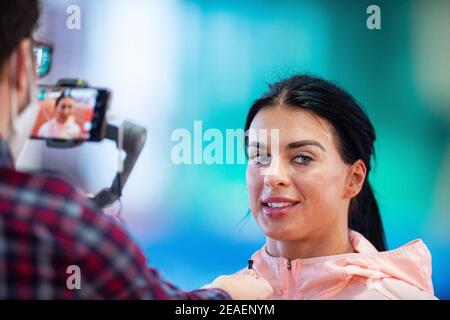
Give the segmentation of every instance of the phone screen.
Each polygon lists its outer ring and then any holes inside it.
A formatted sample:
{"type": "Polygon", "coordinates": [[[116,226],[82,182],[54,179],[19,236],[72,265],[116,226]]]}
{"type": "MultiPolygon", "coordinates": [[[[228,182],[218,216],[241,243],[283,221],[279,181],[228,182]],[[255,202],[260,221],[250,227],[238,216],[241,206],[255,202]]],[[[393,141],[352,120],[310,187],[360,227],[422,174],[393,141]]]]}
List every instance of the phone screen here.
{"type": "Polygon", "coordinates": [[[77,141],[84,141],[101,140],[102,129],[104,126],[104,121],[109,94],[106,90],[93,88],[79,88],[75,87],[71,88],[65,87],[39,86],[35,89],[40,109],[37,119],[32,132],[31,138],[36,139],[68,140],[77,141]]]}

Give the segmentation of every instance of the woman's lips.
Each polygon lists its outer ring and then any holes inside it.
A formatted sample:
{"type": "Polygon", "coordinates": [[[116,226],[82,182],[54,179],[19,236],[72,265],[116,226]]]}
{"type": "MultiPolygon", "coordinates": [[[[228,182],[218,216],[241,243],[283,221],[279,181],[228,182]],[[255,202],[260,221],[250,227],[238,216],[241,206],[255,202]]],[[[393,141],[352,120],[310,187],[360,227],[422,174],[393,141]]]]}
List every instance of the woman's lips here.
{"type": "Polygon", "coordinates": [[[265,198],[262,202],[262,210],[263,214],[270,218],[277,219],[282,218],[292,212],[301,202],[292,199],[280,197],[271,197],[269,198],[265,198]]]}

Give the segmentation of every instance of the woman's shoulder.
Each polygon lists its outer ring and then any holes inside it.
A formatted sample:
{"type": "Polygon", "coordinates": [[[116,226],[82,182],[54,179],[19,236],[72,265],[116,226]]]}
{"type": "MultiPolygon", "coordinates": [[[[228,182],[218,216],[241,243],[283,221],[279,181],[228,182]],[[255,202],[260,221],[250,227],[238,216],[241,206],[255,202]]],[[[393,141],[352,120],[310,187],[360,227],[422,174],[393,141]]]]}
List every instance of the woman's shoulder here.
{"type": "Polygon", "coordinates": [[[385,278],[381,279],[374,279],[370,281],[361,281],[355,280],[352,286],[348,286],[353,291],[350,295],[344,290],[334,298],[340,299],[339,296],[344,295],[348,298],[359,300],[436,300],[439,298],[428,292],[422,290],[417,287],[406,282],[405,281],[393,278],[385,278]]]}
{"type": "Polygon", "coordinates": [[[435,300],[438,298],[429,292],[423,291],[417,287],[410,284],[404,281],[392,278],[386,278],[380,280],[380,287],[375,289],[391,295],[389,296],[393,299],[414,300],[435,300]]]}

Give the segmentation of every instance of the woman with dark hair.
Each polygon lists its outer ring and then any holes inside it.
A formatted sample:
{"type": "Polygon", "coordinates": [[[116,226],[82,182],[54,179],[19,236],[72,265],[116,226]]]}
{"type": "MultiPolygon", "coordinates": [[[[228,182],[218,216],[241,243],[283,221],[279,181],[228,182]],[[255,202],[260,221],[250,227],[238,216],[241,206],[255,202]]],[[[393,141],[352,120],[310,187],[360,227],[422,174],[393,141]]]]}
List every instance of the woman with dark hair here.
{"type": "Polygon", "coordinates": [[[55,101],[55,112],[53,116],[50,120],[43,124],[41,128],[39,129],[38,136],[42,138],[65,139],[82,139],[82,131],[80,127],[75,120],[74,111],[74,100],[67,93],[63,92],[55,101]]]}
{"type": "Polygon", "coordinates": [[[252,215],[266,236],[266,245],[252,256],[254,270],[270,282],[274,290],[272,299],[434,299],[431,277],[431,255],[424,243],[419,239],[395,250],[386,251],[384,232],[378,205],[368,178],[374,153],[375,130],[368,117],[351,95],[327,81],[307,75],[298,75],[271,85],[268,92],[254,103],[249,112],[246,123],[246,146],[248,159],[247,180],[252,215]]]}

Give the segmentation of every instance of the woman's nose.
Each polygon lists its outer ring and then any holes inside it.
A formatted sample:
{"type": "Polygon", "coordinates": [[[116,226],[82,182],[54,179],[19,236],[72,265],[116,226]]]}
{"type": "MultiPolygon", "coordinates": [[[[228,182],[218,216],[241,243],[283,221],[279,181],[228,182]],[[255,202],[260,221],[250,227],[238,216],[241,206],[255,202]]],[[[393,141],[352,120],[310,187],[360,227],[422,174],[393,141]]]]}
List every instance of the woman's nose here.
{"type": "Polygon", "coordinates": [[[262,173],[264,176],[264,183],[267,187],[272,188],[289,185],[289,178],[287,174],[286,169],[282,164],[280,161],[273,161],[270,166],[271,167],[264,169],[266,170],[262,173]]]}

